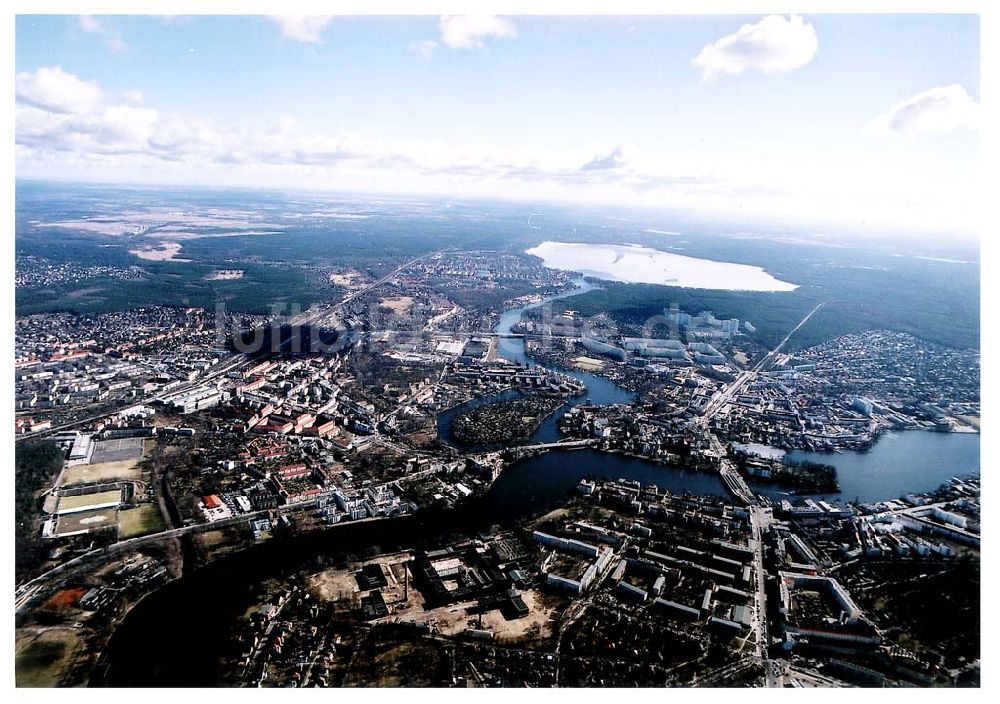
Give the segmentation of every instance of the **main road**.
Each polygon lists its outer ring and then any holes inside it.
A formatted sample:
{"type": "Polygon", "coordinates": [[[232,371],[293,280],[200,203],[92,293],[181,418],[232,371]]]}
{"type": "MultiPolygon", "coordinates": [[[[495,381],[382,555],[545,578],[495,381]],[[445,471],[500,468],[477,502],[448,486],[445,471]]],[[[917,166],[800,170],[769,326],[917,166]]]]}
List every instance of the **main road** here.
{"type": "Polygon", "coordinates": [[[764,666],[766,687],[783,687],[784,670],[783,665],[769,657],[770,641],[764,559],[764,537],[773,519],[770,508],[762,506],[758,498],[739,473],[734,463],[728,459],[726,450],[719,438],[708,427],[709,421],[716,414],[772,361],[790,339],[824,304],[820,303],[815,307],[769,352],[754,365],[740,374],[706,409],[698,422],[706,434],[713,452],[719,459],[719,473],[725,484],[735,496],[747,505],[754,544],[753,568],[755,576],[753,628],[756,636],[756,656],[764,666]]]}
{"type": "Polygon", "coordinates": [[[809,320],[825,303],[821,303],[816,306],[793,328],[785,336],[775,347],[750,368],[744,371],[726,387],[711,401],[697,421],[697,425],[705,432],[713,453],[719,458],[719,474],[724,483],[735,496],[749,506],[757,505],[757,497],[739,473],[734,463],[728,460],[725,448],[716,435],[708,428],[710,420],[720,411],[778,354],[795,332],[805,325],[809,320]]]}
{"type": "Polygon", "coordinates": [[[819,303],[769,352],[765,355],[752,367],[744,371],[717,396],[706,408],[700,419],[701,424],[707,426],[708,421],[716,414],[754,378],[769,363],[773,360],[794,334],[810,320],[813,315],[823,307],[825,303],[819,303]]]}

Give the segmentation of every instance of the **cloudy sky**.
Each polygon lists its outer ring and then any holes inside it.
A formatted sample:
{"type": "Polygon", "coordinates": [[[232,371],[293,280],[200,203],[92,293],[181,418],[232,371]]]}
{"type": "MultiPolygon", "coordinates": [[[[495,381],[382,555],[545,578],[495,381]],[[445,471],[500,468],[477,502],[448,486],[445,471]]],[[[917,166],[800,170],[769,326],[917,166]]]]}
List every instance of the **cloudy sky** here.
{"type": "Polygon", "coordinates": [[[975,223],[979,112],[979,19],[970,15],[761,15],[697,17],[416,17],[398,18],[254,17],[20,16],[16,22],[16,173],[19,178],[251,186],[483,196],[636,204],[781,220],[962,229],[975,223]]]}

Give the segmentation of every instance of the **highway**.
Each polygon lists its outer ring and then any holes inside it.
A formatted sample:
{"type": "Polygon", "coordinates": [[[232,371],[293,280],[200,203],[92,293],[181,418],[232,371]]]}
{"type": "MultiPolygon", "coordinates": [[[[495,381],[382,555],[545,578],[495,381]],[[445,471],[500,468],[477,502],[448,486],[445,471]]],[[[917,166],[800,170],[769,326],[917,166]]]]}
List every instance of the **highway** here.
{"type": "Polygon", "coordinates": [[[780,686],[774,667],[768,653],[770,642],[768,627],[768,614],[766,592],[766,577],[763,560],[764,536],[772,520],[770,509],[755,505],[750,507],[750,521],[753,538],[755,542],[753,565],[756,577],[756,584],[754,594],[754,627],[757,643],[757,655],[764,663],[766,683],[768,687],[780,686]]]}
{"type": "Polygon", "coordinates": [[[783,687],[786,672],[783,664],[769,658],[770,635],[768,629],[768,616],[766,586],[766,576],[763,559],[764,537],[773,519],[770,508],[761,505],[758,498],[739,473],[734,463],[728,459],[726,449],[716,435],[708,429],[710,419],[729,403],[758,373],[771,363],[788,341],[824,304],[820,303],[809,312],[776,346],[749,369],[745,370],[712,401],[698,421],[706,434],[712,451],[719,459],[719,475],[731,493],[748,507],[750,514],[750,524],[755,545],[753,567],[756,577],[753,626],[756,636],[756,656],[764,666],[766,687],[783,687]]]}
{"type": "Polygon", "coordinates": [[[826,304],[821,303],[816,306],[769,352],[764,356],[752,367],[744,371],[717,397],[708,405],[700,418],[700,423],[707,426],[708,421],[724,407],[769,363],[773,360],[794,334],[809,321],[811,317],[826,304]]]}

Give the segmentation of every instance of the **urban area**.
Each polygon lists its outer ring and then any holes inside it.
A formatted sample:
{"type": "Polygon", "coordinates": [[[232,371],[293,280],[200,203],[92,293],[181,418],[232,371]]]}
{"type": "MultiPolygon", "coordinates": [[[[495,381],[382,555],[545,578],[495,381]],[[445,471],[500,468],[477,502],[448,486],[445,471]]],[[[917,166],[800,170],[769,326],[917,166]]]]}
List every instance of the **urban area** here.
{"type": "MultiPolygon", "coordinates": [[[[17,573],[16,603],[19,676],[38,684],[129,683],[112,661],[121,626],[171,587],[238,555],[296,553],[295,542],[325,535],[353,535],[344,544],[245,587],[232,621],[199,626],[222,633],[215,684],[252,687],[374,686],[609,686],[782,687],[977,685],[979,678],[979,476],[954,476],[937,488],[872,502],[845,493],[831,457],[872,450],[884,437],[914,432],[979,433],[979,351],[953,349],[890,330],[857,331],[803,349],[794,334],[824,307],[817,304],[776,346],[761,343],[754,322],[670,306],[641,327],[610,315],[590,316],[553,304],[596,280],[543,266],[536,257],[510,252],[445,249],[382,270],[346,267],[323,272],[337,301],[290,314],[251,315],[201,308],[157,307],[91,314],[40,313],[16,319],[17,573]],[[575,479],[544,507],[497,506],[500,484],[534,462],[572,464],[585,456],[593,463],[641,462],[653,479],[640,481],[597,468],[575,479]],[[668,488],[677,474],[719,484],[714,494],[668,488]]],[[[18,262],[17,284],[134,276],[134,272],[18,262]]]]}

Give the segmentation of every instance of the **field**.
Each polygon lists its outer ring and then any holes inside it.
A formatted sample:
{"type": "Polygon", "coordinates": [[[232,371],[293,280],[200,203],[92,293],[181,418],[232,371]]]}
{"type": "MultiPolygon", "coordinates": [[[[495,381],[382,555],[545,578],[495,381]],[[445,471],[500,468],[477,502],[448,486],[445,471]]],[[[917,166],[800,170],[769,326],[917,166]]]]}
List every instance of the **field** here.
{"type": "Polygon", "coordinates": [[[137,459],[142,456],[144,448],[144,440],[140,438],[124,438],[101,441],[96,444],[91,464],[121,461],[128,459],[137,459]]]}
{"type": "Polygon", "coordinates": [[[244,278],[244,270],[217,270],[208,275],[205,280],[210,281],[237,280],[244,278]]]}
{"type": "Polygon", "coordinates": [[[394,296],[380,299],[379,304],[380,306],[391,309],[395,314],[400,315],[407,313],[413,305],[413,298],[409,296],[394,296]]]}
{"type": "Polygon", "coordinates": [[[75,587],[61,590],[51,597],[45,604],[46,608],[54,610],[57,609],[62,609],[76,605],[79,600],[89,591],[87,587],[75,587]]]}
{"type": "Polygon", "coordinates": [[[158,506],[154,504],[142,504],[135,508],[120,511],[118,515],[119,530],[121,538],[128,538],[160,531],[165,528],[158,506]]]}
{"type": "Polygon", "coordinates": [[[592,371],[601,369],[605,364],[600,360],[584,356],[580,356],[573,360],[574,364],[576,367],[585,371],[592,371]]]}
{"type": "Polygon", "coordinates": [[[77,533],[81,531],[98,529],[117,525],[118,508],[109,508],[90,511],[86,511],[60,516],[56,530],[57,535],[62,536],[77,533]]]}
{"type": "Polygon", "coordinates": [[[339,286],[349,287],[355,285],[362,278],[356,273],[352,272],[346,274],[332,273],[328,275],[328,279],[330,282],[339,286]]]}
{"type": "Polygon", "coordinates": [[[62,475],[61,486],[73,486],[90,483],[105,482],[116,480],[127,481],[140,480],[142,473],[137,467],[139,460],[134,459],[114,462],[109,462],[87,465],[81,465],[67,468],[62,475]]]}
{"type": "Polygon", "coordinates": [[[141,259],[151,261],[166,261],[187,262],[191,260],[176,258],[183,246],[175,242],[163,242],[156,249],[150,248],[134,249],[129,251],[141,259]]]}
{"type": "Polygon", "coordinates": [[[142,473],[137,467],[144,453],[145,445],[143,438],[126,438],[102,441],[96,444],[91,463],[67,468],[63,471],[59,484],[67,487],[90,483],[107,482],[116,480],[127,481],[136,481],[142,478],[142,473]]]}
{"type": "Polygon", "coordinates": [[[95,493],[75,496],[60,496],[57,508],[57,512],[63,512],[83,509],[89,506],[97,506],[108,503],[121,501],[122,493],[120,489],[108,491],[103,491],[95,493]]]}
{"type": "Polygon", "coordinates": [[[17,687],[53,687],[59,685],[65,672],[72,662],[74,654],[79,645],[79,640],[75,630],[68,628],[40,628],[36,630],[23,629],[17,632],[15,650],[15,679],[17,687]]]}
{"type": "Polygon", "coordinates": [[[341,569],[331,568],[310,576],[306,579],[308,588],[318,599],[326,601],[349,601],[353,607],[360,604],[360,589],[351,571],[341,569]]]}

